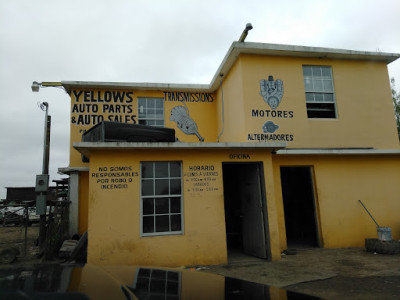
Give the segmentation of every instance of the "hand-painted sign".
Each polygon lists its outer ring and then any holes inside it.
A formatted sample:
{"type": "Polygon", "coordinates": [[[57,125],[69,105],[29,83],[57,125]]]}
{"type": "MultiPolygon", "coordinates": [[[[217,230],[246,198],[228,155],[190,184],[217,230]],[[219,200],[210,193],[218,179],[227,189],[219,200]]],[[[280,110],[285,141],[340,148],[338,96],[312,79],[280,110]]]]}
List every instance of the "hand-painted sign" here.
{"type": "Polygon", "coordinates": [[[271,142],[281,141],[288,142],[295,140],[293,134],[279,133],[281,126],[276,123],[277,120],[288,119],[294,118],[294,112],[285,110],[276,110],[282,100],[284,89],[283,81],[279,79],[275,80],[271,74],[267,79],[260,79],[260,94],[265,102],[269,105],[271,109],[251,109],[251,117],[256,118],[268,118],[261,127],[262,132],[258,132],[248,133],[247,138],[248,141],[271,142]],[[272,119],[278,119],[276,120],[270,120],[272,119]]]}
{"type": "Polygon", "coordinates": [[[167,101],[191,102],[213,102],[214,100],[213,95],[209,93],[204,93],[196,92],[198,93],[186,92],[165,92],[164,90],[164,100],[167,101]]]}
{"type": "Polygon", "coordinates": [[[273,123],[275,122],[271,121],[268,121],[266,122],[265,122],[262,128],[264,133],[274,133],[278,128],[279,130],[279,126],[273,123]]]}
{"type": "Polygon", "coordinates": [[[264,100],[272,109],[276,109],[279,105],[281,101],[281,99],[283,95],[283,81],[279,79],[275,80],[274,81],[273,76],[269,76],[268,80],[260,80],[260,94],[264,99],[264,100]]]}
{"type": "Polygon", "coordinates": [[[109,121],[136,124],[136,114],[133,114],[134,110],[133,103],[133,92],[115,91],[91,91],[73,90],[71,93],[72,104],[71,111],[71,125],[95,125],[103,121],[109,121]]]}
{"type": "Polygon", "coordinates": [[[104,166],[98,168],[97,172],[92,172],[91,177],[95,180],[96,184],[100,186],[100,189],[112,190],[117,189],[125,189],[129,187],[129,184],[133,182],[133,179],[139,175],[139,172],[135,170],[132,166],[112,166],[108,167],[104,166]]]}
{"type": "Polygon", "coordinates": [[[204,193],[217,192],[220,190],[218,178],[219,178],[219,172],[214,165],[210,164],[211,165],[189,165],[188,170],[184,173],[185,181],[185,189],[194,196],[197,193],[202,194],[204,193]]]}
{"type": "Polygon", "coordinates": [[[201,142],[203,142],[204,138],[200,136],[197,125],[194,121],[189,115],[189,113],[188,109],[185,104],[185,106],[175,106],[171,111],[170,120],[176,122],[177,126],[177,128],[187,135],[196,135],[201,142]]]}
{"type": "Polygon", "coordinates": [[[243,160],[247,159],[246,160],[251,158],[250,154],[244,153],[233,153],[229,154],[229,159],[234,160],[243,160]]]}

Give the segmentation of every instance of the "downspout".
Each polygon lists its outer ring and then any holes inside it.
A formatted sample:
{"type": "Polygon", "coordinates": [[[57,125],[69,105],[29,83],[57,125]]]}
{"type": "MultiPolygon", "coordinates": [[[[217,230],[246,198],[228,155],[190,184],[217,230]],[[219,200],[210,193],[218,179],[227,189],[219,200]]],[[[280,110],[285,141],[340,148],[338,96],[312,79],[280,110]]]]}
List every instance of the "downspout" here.
{"type": "Polygon", "coordinates": [[[224,106],[223,93],[222,80],[223,74],[220,74],[220,82],[221,94],[221,98],[222,114],[222,129],[220,133],[217,138],[217,142],[219,142],[219,140],[222,135],[224,131],[224,106]]]}

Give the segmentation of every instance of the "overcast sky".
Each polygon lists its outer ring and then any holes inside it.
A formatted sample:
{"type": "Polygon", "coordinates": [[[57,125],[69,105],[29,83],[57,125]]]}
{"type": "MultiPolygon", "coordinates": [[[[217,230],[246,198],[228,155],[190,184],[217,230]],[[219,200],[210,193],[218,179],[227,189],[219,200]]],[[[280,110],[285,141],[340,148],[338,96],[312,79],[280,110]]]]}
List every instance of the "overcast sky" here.
{"type": "MultiPolygon", "coordinates": [[[[49,104],[49,113],[52,117],[50,167],[50,180],[62,178],[57,172],[58,167],[67,167],[69,163],[69,96],[61,89],[51,88],[41,89],[39,93],[31,93],[32,81],[76,81],[191,83],[209,83],[233,41],[237,41],[247,22],[251,22],[254,28],[245,40],[253,42],[311,46],[394,53],[400,53],[400,1],[396,0],[328,0],[301,1],[241,0],[157,0],[147,1],[125,0],[5,0],[0,3],[0,198],[6,198],[6,187],[23,187],[35,185],[35,176],[42,171],[44,112],[37,107],[37,102],[46,100],[49,104]]],[[[400,59],[389,65],[389,75],[397,80],[397,90],[400,90],[400,59]]]]}

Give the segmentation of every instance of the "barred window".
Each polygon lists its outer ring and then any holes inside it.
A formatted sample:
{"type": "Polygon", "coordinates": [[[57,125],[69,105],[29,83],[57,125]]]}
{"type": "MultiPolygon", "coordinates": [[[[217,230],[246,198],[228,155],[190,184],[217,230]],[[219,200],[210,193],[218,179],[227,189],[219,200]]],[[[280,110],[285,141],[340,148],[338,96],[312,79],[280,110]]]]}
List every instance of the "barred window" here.
{"type": "Polygon", "coordinates": [[[139,124],[153,126],[164,127],[164,98],[154,98],[146,97],[144,98],[138,98],[138,120],[139,124]]]}
{"type": "Polygon", "coordinates": [[[334,88],[331,67],[327,66],[303,66],[303,72],[306,102],[307,112],[308,118],[336,118],[336,112],[334,88]]]}
{"type": "Polygon", "coordinates": [[[182,187],[181,162],[173,161],[169,162],[141,162],[141,232],[142,236],[173,234],[182,234],[183,230],[182,221],[183,217],[182,202],[182,187]]]}

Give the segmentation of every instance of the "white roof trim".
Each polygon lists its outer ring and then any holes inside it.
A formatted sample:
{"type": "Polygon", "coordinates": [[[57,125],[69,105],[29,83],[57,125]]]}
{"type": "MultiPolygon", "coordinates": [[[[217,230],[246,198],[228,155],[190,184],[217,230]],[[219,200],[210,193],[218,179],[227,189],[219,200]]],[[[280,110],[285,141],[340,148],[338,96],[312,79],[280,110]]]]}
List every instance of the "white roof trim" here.
{"type": "Polygon", "coordinates": [[[235,150],[243,150],[266,149],[273,151],[284,148],[288,145],[285,143],[193,143],[171,142],[172,143],[164,142],[89,142],[79,142],[77,143],[73,143],[73,147],[83,154],[88,157],[91,151],[102,150],[140,150],[144,149],[149,150],[167,149],[197,150],[201,149],[208,150],[215,149],[228,150],[226,149],[235,150]]]}
{"type": "Polygon", "coordinates": [[[60,167],[62,168],[58,168],[58,172],[65,174],[69,174],[77,172],[80,172],[89,171],[89,167],[60,167]]]}
{"type": "Polygon", "coordinates": [[[400,149],[281,149],[276,152],[277,155],[400,155],[400,149]]]}
{"type": "Polygon", "coordinates": [[[250,54],[261,55],[280,56],[303,57],[333,59],[362,60],[386,62],[388,64],[399,58],[400,54],[392,53],[357,51],[350,50],[329,48],[300,46],[247,42],[233,42],[216,72],[210,84],[182,84],[160,83],[138,83],[116,82],[102,82],[80,81],[61,81],[62,86],[68,91],[74,88],[99,88],[124,89],[147,90],[174,91],[190,91],[207,92],[211,93],[216,91],[219,85],[219,79],[228,73],[240,54],[250,54]]]}
{"type": "Polygon", "coordinates": [[[73,143],[73,147],[77,149],[122,149],[165,149],[169,148],[178,149],[238,149],[242,148],[251,149],[281,149],[286,147],[288,145],[285,143],[195,143],[173,142],[76,142],[78,143],[73,143]]]}

